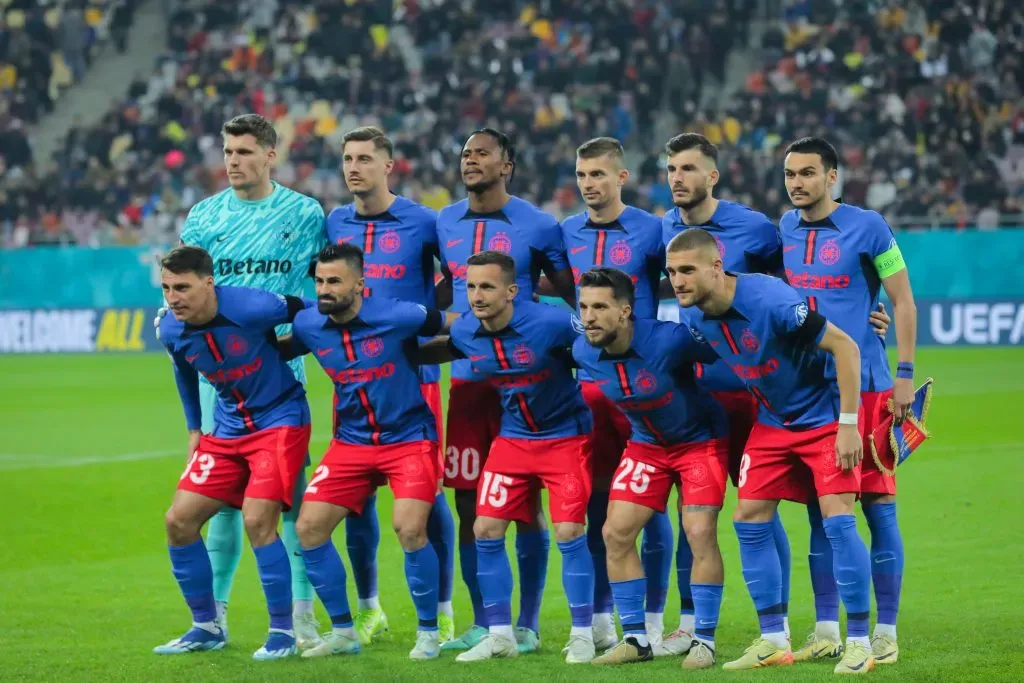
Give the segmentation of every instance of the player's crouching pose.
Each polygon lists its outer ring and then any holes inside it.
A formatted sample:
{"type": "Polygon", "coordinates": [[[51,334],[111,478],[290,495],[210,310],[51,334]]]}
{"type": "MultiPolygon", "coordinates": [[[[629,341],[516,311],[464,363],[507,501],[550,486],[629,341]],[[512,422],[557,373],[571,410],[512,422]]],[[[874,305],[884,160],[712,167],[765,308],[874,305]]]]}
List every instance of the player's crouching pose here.
{"type": "Polygon", "coordinates": [[[857,428],[860,385],[860,355],[854,340],[813,310],[793,288],[777,278],[763,275],[733,275],[724,271],[715,238],[703,229],[691,228],[674,237],[667,248],[667,269],[679,303],[699,309],[688,321],[695,340],[707,342],[744,382],[760,403],[758,420],[746,444],[738,479],[738,503],[734,518],[746,583],[758,613],[761,634],[739,659],[723,665],[730,671],[793,663],[793,657],[783,624],[781,565],[772,536],[771,521],[781,498],[802,502],[817,496],[834,557],[834,568],[840,594],[847,611],[848,639],[844,656],[834,669],[837,674],[864,674],[875,668],[867,635],[870,605],[870,561],[866,546],[858,534],[852,509],[861,484],[862,439],[857,428]],[[835,380],[827,370],[828,355],[833,356],[835,380]]]}
{"type": "Polygon", "coordinates": [[[200,532],[204,524],[225,505],[241,509],[245,527],[253,548],[270,615],[270,633],[264,645],[252,655],[257,660],[279,659],[297,653],[293,628],[291,577],[288,553],[277,532],[281,510],[290,508],[295,481],[303,466],[310,437],[310,417],[304,389],[271,342],[275,326],[290,322],[304,305],[301,299],[241,287],[214,287],[211,255],[199,247],[183,246],[172,250],[162,261],[162,289],[173,315],[162,318],[158,333],[173,360],[177,385],[185,410],[189,436],[189,459],[165,521],[173,572],[193,615],[193,627],[180,637],[154,649],[158,655],[220,649],[226,644],[225,632],[217,625],[211,560],[200,532]],[[199,372],[217,389],[215,429],[212,435],[200,434],[199,372]]]}
{"type": "Polygon", "coordinates": [[[419,622],[416,643],[409,656],[416,661],[438,657],[438,556],[427,540],[427,523],[439,481],[436,419],[421,394],[415,355],[418,336],[433,336],[447,329],[442,313],[416,304],[378,297],[364,300],[363,253],[358,247],[344,243],[325,247],[319,254],[314,274],[319,310],[305,310],[296,317],[291,338],[281,341],[286,357],[312,352],[335,385],[336,432],[330,446],[307,487],[296,526],[308,575],[331,619],[333,629],[323,644],[303,652],[303,657],[359,653],[360,647],[348,602],[345,570],[330,535],[344,518],[362,511],[365,500],[375,491],[374,476],[386,476],[394,494],[393,524],[405,554],[405,573],[419,622]]]}
{"type": "Polygon", "coordinates": [[[682,523],[693,555],[692,588],[696,613],[696,636],[682,667],[694,670],[714,666],[714,639],[723,591],[723,564],[717,541],[717,518],[724,499],[727,477],[727,434],[724,411],[710,395],[697,388],[693,364],[717,359],[709,347],[696,343],[685,327],[669,322],[633,318],[634,287],[628,274],[611,268],[595,268],[583,274],[580,280],[580,312],[585,334],[572,346],[576,364],[629,419],[633,432],[612,482],[608,513],[603,530],[611,588],[623,628],[623,641],[592,662],[596,664],[617,664],[649,660],[654,657],[645,624],[644,603],[647,585],[636,547],[636,538],[655,512],[664,512],[673,484],[681,484],[682,523]]]}
{"type": "Polygon", "coordinates": [[[532,500],[539,486],[547,487],[557,543],[563,557],[562,578],[571,613],[572,630],[564,651],[567,663],[587,663],[596,656],[592,629],[594,578],[593,563],[584,532],[590,485],[590,439],[593,420],[571,369],[571,346],[578,332],[579,320],[567,309],[517,299],[515,259],[499,251],[483,251],[467,258],[466,290],[471,310],[453,321],[448,345],[426,350],[424,360],[434,362],[468,357],[473,375],[498,387],[502,405],[501,425],[483,470],[477,496],[475,530],[479,580],[489,631],[478,644],[457,656],[456,662],[473,662],[518,655],[511,617],[513,578],[504,540],[511,521],[528,522],[533,519],[532,500]]]}

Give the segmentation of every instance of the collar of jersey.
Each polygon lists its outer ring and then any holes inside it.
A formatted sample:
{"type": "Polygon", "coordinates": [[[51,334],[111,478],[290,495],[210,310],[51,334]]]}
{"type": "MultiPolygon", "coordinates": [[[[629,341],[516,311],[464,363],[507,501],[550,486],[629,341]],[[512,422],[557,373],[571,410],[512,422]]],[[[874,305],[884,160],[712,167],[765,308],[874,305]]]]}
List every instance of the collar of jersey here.
{"type": "Polygon", "coordinates": [[[398,218],[393,215],[389,210],[377,214],[369,215],[358,214],[353,207],[353,220],[360,222],[400,222],[398,218]]]}
{"type": "Polygon", "coordinates": [[[234,323],[225,317],[218,311],[214,318],[204,324],[196,325],[186,322],[182,323],[186,332],[205,330],[224,325],[236,326],[234,323]]]}
{"type": "Polygon", "coordinates": [[[718,320],[737,319],[748,320],[743,314],[735,309],[736,300],[740,295],[740,287],[744,280],[743,275],[729,271],[725,271],[726,275],[736,276],[737,280],[736,290],[734,293],[733,305],[721,315],[710,315],[703,311],[701,313],[703,320],[718,320]]]}
{"type": "Polygon", "coordinates": [[[503,336],[510,332],[517,333],[516,325],[521,322],[523,307],[514,305],[513,314],[506,326],[500,330],[494,331],[487,331],[478,320],[478,326],[473,333],[473,337],[494,337],[503,336]]]}
{"type": "Polygon", "coordinates": [[[607,349],[601,349],[598,358],[599,361],[608,361],[625,360],[630,358],[643,359],[643,358],[632,346],[622,354],[612,354],[608,353],[607,349]]]}
{"type": "Polygon", "coordinates": [[[839,226],[834,222],[833,217],[844,205],[840,203],[833,212],[827,216],[817,221],[806,221],[801,215],[796,227],[799,229],[830,229],[840,231],[839,226]]]}
{"type": "Polygon", "coordinates": [[[337,329],[343,329],[362,326],[367,327],[370,325],[361,319],[359,315],[345,323],[336,323],[329,315],[325,315],[325,320],[322,327],[326,329],[332,328],[337,329]]]}
{"type": "Polygon", "coordinates": [[[585,229],[602,230],[616,230],[625,232],[629,232],[625,225],[617,218],[607,223],[595,223],[589,216],[581,227],[585,229]]]}
{"type": "Polygon", "coordinates": [[[479,213],[467,208],[466,212],[459,220],[476,219],[488,219],[499,220],[511,225],[512,221],[507,216],[503,209],[491,212],[479,213]]]}
{"type": "Polygon", "coordinates": [[[251,206],[259,205],[269,200],[275,196],[281,185],[275,181],[271,180],[272,190],[267,196],[257,200],[244,200],[239,198],[233,191],[231,192],[232,200],[242,205],[251,206]]]}

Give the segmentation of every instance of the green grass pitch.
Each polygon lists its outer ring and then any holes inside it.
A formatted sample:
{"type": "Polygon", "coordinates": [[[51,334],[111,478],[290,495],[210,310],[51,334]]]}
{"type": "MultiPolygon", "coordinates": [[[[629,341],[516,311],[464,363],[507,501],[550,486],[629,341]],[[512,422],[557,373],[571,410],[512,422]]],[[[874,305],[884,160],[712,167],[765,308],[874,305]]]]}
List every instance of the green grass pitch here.
{"type": "MultiPolygon", "coordinates": [[[[690,677],[695,679],[828,680],[832,664],[815,664],[736,674],[716,670],[690,674],[680,670],[677,658],[612,669],[566,666],[558,655],[570,629],[557,550],[552,552],[542,618],[542,654],[480,665],[457,665],[449,652],[435,662],[411,663],[407,658],[414,631],[414,611],[404,583],[400,548],[388,528],[389,494],[382,494],[381,597],[395,637],[352,658],[256,663],[249,656],[262,642],[268,622],[251,553],[244,554],[231,603],[231,643],[224,651],[174,657],[152,656],[150,648],[181,633],[190,619],[170,572],[161,520],[185,461],[185,426],[165,355],[0,357],[0,481],[2,485],[0,516],[0,681],[99,681],[512,680],[645,680],[690,677]]],[[[902,651],[899,665],[875,671],[874,678],[932,681],[1007,681],[1024,679],[1024,542],[1015,523],[1021,511],[1024,440],[1019,416],[1024,398],[1024,349],[924,349],[917,362],[919,375],[937,378],[929,427],[935,436],[901,471],[899,511],[907,558],[899,631],[902,651]]],[[[736,495],[732,490],[719,529],[728,574],[718,641],[719,661],[736,658],[755,635],[757,621],[741,577],[737,544],[728,516],[736,495]]],[[[783,514],[793,547],[791,619],[796,642],[813,626],[813,605],[807,572],[807,531],[803,509],[784,505],[783,514]]],[[[310,361],[315,461],[329,441],[329,383],[310,361]]],[[[455,598],[457,630],[467,627],[471,612],[465,588],[457,577],[455,598]]],[[[665,621],[670,629],[677,624],[678,597],[673,579],[665,621]]],[[[335,537],[345,558],[342,530],[335,537]]],[[[329,623],[318,605],[321,624],[329,623]]]]}

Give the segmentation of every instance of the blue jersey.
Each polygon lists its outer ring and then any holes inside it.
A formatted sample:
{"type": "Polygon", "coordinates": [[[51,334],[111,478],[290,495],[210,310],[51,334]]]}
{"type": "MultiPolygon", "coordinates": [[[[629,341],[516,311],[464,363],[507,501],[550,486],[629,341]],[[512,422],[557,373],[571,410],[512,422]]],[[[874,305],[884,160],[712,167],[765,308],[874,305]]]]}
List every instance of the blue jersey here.
{"type": "Polygon", "coordinates": [[[188,430],[199,429],[201,424],[198,383],[200,375],[217,389],[214,436],[228,438],[237,437],[278,426],[300,426],[310,423],[304,388],[281,357],[275,344],[274,327],[291,322],[305,304],[301,299],[243,287],[217,286],[215,290],[217,301],[217,315],[205,325],[191,325],[168,315],[161,319],[159,330],[161,339],[173,359],[176,381],[185,411],[188,430]]]}
{"type": "Polygon", "coordinates": [[[417,304],[379,297],[364,300],[357,317],[341,325],[314,309],[305,310],[296,317],[293,327],[293,346],[298,353],[314,352],[317,360],[334,383],[336,427],[334,438],[341,442],[363,445],[385,445],[438,438],[434,416],[422,397],[415,355],[418,348],[418,336],[434,336],[441,330],[443,322],[441,312],[417,304]]]}
{"type": "MultiPolygon", "coordinates": [[[[516,261],[518,292],[517,301],[530,301],[542,267],[546,266],[557,272],[569,268],[559,224],[555,218],[529,203],[517,197],[511,197],[502,210],[485,214],[479,214],[469,209],[468,200],[463,200],[442,209],[438,216],[437,229],[442,264],[451,277],[453,288],[453,310],[457,312],[469,312],[466,283],[467,259],[472,255],[485,250],[497,250],[508,254],[516,261]]],[[[452,377],[471,381],[475,377],[466,362],[458,360],[452,364],[452,377]]]]}
{"type": "Polygon", "coordinates": [[[758,274],[738,274],[733,305],[724,315],[712,316],[698,311],[689,318],[691,332],[697,340],[709,343],[716,353],[757,398],[760,404],[759,421],[770,426],[798,429],[814,428],[833,423],[838,419],[839,394],[833,373],[826,373],[829,355],[816,347],[825,333],[825,325],[813,326],[817,316],[809,316],[808,304],[799,293],[779,278],[758,274]]]}
{"type": "Polygon", "coordinates": [[[820,311],[826,318],[853,338],[860,348],[862,367],[861,387],[864,392],[881,392],[892,388],[892,381],[883,338],[876,334],[869,322],[869,314],[877,307],[882,278],[904,269],[902,258],[891,259],[886,256],[891,253],[899,254],[893,233],[883,218],[876,212],[841,203],[826,219],[812,223],[805,222],[796,209],[783,216],[780,225],[784,247],[784,260],[788,282],[806,298],[810,309],[820,311]],[[890,263],[898,263],[896,270],[889,272],[890,263]]]}
{"type": "MultiPolygon", "coordinates": [[[[753,273],[782,274],[782,250],[778,230],[766,216],[741,204],[724,200],[719,200],[715,211],[707,222],[698,226],[692,226],[682,223],[681,209],[675,208],[664,215],[662,226],[663,238],[666,247],[675,235],[690,227],[700,227],[708,231],[715,239],[722,257],[724,270],[736,273],[753,273]]],[[[743,391],[743,383],[722,364],[698,367],[700,385],[709,391],[743,391]]],[[[690,315],[699,314],[695,309],[680,308],[680,321],[685,323],[690,315]]]]}
{"type": "Polygon", "coordinates": [[[632,427],[631,440],[666,447],[718,438],[726,434],[725,414],[720,405],[697,385],[693,367],[695,362],[714,362],[718,357],[708,345],[697,343],[686,327],[671,322],[643,319],[634,322],[632,343],[625,354],[614,355],[592,345],[581,334],[573,345],[573,356],[579,368],[586,371],[605,396],[615,403],[628,418],[632,427]]]}
{"type": "MultiPolygon", "coordinates": [[[[317,200],[272,181],[272,193],[265,198],[253,201],[241,200],[230,187],[199,202],[189,211],[180,236],[182,243],[204,248],[213,257],[215,281],[220,285],[251,287],[285,295],[301,296],[308,276],[308,266],[326,243],[323,209],[317,200]]],[[[303,362],[300,357],[290,363],[299,380],[305,380],[303,362]]],[[[277,331],[283,335],[289,328],[283,327],[277,331]]]]}
{"type": "Polygon", "coordinates": [[[480,381],[490,381],[500,392],[503,408],[500,432],[502,436],[531,439],[545,439],[588,434],[592,431],[592,415],[582,396],[579,384],[572,371],[571,347],[582,327],[577,317],[566,308],[528,301],[516,301],[509,325],[499,332],[487,332],[471,312],[463,313],[451,327],[450,346],[454,354],[469,359],[471,378],[480,381]]]}
{"type": "MultiPolygon", "coordinates": [[[[333,243],[351,243],[361,248],[364,254],[364,275],[366,283],[363,294],[364,298],[377,297],[393,298],[418,304],[431,308],[435,307],[435,257],[439,256],[436,225],[437,213],[403,197],[396,197],[386,212],[367,217],[357,213],[353,203],[334,209],[327,218],[328,239],[333,243]]],[[[420,367],[421,383],[440,381],[440,369],[435,365],[420,367]]]]}

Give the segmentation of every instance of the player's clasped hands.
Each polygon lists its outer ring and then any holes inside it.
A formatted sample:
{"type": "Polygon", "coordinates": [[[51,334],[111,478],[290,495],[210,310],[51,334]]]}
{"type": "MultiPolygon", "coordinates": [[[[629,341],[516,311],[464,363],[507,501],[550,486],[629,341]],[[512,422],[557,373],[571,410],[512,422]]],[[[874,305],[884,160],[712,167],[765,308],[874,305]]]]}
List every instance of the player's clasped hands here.
{"type": "Polygon", "coordinates": [[[851,470],[861,462],[863,455],[862,439],[856,425],[840,425],[836,440],[836,465],[845,471],[851,470]]]}

